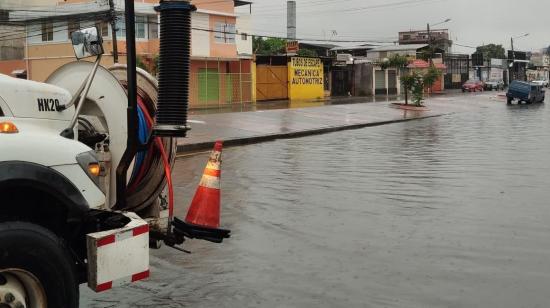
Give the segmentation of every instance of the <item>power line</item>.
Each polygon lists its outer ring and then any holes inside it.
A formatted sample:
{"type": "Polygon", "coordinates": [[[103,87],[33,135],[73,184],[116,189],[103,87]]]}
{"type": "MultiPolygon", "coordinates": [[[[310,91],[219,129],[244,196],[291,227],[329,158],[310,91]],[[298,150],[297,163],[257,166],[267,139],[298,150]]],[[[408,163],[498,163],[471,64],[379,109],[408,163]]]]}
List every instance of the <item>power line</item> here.
{"type": "MultiPolygon", "coordinates": [[[[42,17],[36,16],[37,18],[32,21],[26,21],[26,25],[46,22],[51,21],[68,21],[72,20],[81,22],[90,21],[109,21],[117,16],[112,16],[109,11],[105,12],[94,12],[92,17],[88,14],[81,14],[81,16],[85,16],[88,18],[82,18],[71,15],[62,14],[62,15],[42,17]]],[[[389,44],[394,42],[394,40],[388,41],[375,38],[347,39],[349,40],[319,38],[311,37],[304,37],[297,39],[302,41],[321,42],[350,43],[359,43],[368,42],[384,44],[389,44]]],[[[244,34],[264,38],[269,38],[291,40],[288,37],[266,32],[266,34],[256,33],[245,33],[221,31],[217,30],[200,28],[191,28],[194,30],[235,35],[244,34]]],[[[40,34],[35,35],[19,36],[14,34],[4,36],[0,36],[0,41],[3,41],[11,39],[25,39],[31,37],[42,35],[40,34]]],[[[11,24],[15,24],[19,25],[19,22],[24,20],[11,20],[4,23],[11,24]]],[[[158,25],[160,23],[149,21],[145,23],[158,25]]],[[[55,31],[57,32],[65,30],[63,29],[55,31]]]]}
{"type": "MultiPolygon", "coordinates": [[[[446,1],[448,0],[406,0],[402,1],[381,4],[358,7],[354,7],[341,9],[332,9],[313,11],[308,11],[306,15],[300,17],[303,18],[308,18],[315,15],[324,14],[347,13],[349,14],[364,13],[369,10],[375,10],[393,8],[413,7],[427,4],[437,2],[446,1]]],[[[253,16],[281,16],[279,15],[270,14],[272,10],[269,10],[270,12],[261,13],[263,12],[253,14],[253,16]]],[[[301,7],[297,5],[298,9],[301,7]]]]}
{"type": "Polygon", "coordinates": [[[457,46],[464,47],[468,48],[477,49],[477,47],[467,45],[459,44],[455,42],[453,44],[457,46]]]}

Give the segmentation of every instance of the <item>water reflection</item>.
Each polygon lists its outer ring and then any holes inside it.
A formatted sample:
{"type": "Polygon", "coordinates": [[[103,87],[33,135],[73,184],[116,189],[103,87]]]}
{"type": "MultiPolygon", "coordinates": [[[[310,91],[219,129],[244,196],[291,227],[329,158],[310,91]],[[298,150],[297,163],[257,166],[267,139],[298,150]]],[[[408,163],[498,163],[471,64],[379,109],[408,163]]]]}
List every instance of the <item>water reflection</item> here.
{"type": "MultiPolygon", "coordinates": [[[[229,149],[224,152],[223,181],[223,224],[233,230],[234,237],[220,246],[191,241],[187,247],[194,252],[190,257],[165,248],[153,254],[153,280],[116,291],[108,296],[117,301],[116,307],[181,307],[185,305],[204,307],[495,307],[546,306],[550,271],[548,260],[550,256],[550,213],[548,209],[550,158],[550,113],[544,105],[508,106],[498,100],[477,104],[471,111],[443,117],[297,139],[284,140],[229,149]]],[[[179,161],[176,168],[177,204],[188,204],[207,155],[199,155],[179,161]]],[[[91,307],[109,307],[113,303],[91,302],[92,295],[85,293],[85,303],[91,307]]],[[[180,216],[186,208],[179,208],[180,216]]]]}

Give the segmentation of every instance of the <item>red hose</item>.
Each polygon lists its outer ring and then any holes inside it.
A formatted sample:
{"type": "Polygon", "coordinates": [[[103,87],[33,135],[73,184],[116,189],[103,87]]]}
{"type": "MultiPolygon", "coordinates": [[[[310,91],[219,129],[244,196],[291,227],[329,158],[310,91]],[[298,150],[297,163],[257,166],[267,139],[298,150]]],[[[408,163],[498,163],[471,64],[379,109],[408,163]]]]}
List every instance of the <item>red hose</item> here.
{"type": "MultiPolygon", "coordinates": [[[[166,179],[167,179],[168,191],[168,207],[169,219],[172,220],[174,208],[174,196],[173,185],[171,175],[171,168],[168,156],[161,138],[159,137],[154,137],[155,144],[160,151],[164,167],[166,179]]],[[[138,95],[138,104],[142,109],[147,121],[148,127],[151,127],[153,123],[153,119],[152,118],[147,111],[146,107],[141,99],[138,95]]]]}

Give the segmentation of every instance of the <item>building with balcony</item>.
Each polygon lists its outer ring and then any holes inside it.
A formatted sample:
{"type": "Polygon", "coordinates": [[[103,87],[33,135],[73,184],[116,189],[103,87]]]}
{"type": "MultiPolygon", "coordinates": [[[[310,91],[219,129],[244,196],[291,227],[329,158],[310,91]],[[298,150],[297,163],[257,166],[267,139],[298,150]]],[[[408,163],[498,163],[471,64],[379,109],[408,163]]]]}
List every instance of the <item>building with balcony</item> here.
{"type": "Polygon", "coordinates": [[[398,37],[399,35],[399,45],[422,44],[430,44],[437,48],[442,49],[446,52],[450,52],[452,44],[449,34],[448,29],[435,29],[429,31],[429,34],[427,30],[414,30],[409,31],[399,32],[398,37]]]}
{"type": "MultiPolygon", "coordinates": [[[[205,107],[252,101],[252,42],[250,20],[250,2],[238,0],[197,0],[192,3],[198,8],[192,14],[192,21],[190,107],[205,107]]],[[[68,0],[56,4],[44,5],[41,10],[9,9],[9,19],[23,21],[26,35],[25,48],[25,69],[30,80],[43,81],[56,69],[67,63],[75,60],[70,35],[73,31],[95,25],[103,36],[105,54],[102,59],[101,66],[110,67],[116,62],[126,64],[126,47],[124,13],[124,0],[114,0],[116,19],[114,34],[110,22],[112,17],[106,0],[101,4],[96,1],[68,0]]],[[[159,17],[154,8],[158,5],[158,0],[135,0],[135,21],[136,49],[139,65],[155,75],[157,58],[159,53],[159,17]]]]}

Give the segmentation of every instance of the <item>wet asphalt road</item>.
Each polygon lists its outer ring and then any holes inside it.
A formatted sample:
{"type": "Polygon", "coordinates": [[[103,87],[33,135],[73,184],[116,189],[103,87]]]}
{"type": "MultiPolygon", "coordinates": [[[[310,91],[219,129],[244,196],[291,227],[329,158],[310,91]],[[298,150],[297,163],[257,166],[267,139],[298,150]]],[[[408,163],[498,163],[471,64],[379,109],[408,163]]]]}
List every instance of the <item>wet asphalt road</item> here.
{"type": "MultiPolygon", "coordinates": [[[[223,224],[233,230],[233,237],[222,245],[192,241],[185,247],[194,253],[188,255],[166,248],[152,252],[152,278],[148,281],[97,295],[82,287],[82,307],[548,307],[550,279],[550,108],[544,105],[508,106],[501,100],[490,99],[488,94],[462,96],[462,103],[469,106],[464,111],[442,117],[226,149],[224,153],[222,180],[223,224]]],[[[179,159],[175,169],[179,215],[183,216],[206,161],[207,153],[179,159]]]]}

